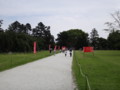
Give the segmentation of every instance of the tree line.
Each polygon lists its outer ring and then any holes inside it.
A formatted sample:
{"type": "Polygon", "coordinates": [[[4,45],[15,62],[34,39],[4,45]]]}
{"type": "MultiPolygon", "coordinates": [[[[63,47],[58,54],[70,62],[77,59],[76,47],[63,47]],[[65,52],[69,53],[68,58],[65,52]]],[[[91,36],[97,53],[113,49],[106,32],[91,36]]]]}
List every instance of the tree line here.
{"type": "Polygon", "coordinates": [[[76,49],[81,49],[85,46],[91,46],[95,48],[93,49],[100,50],[120,50],[120,11],[116,11],[115,13],[111,14],[113,21],[114,22],[107,22],[104,24],[108,26],[108,28],[107,29],[103,29],[109,33],[109,34],[107,38],[107,39],[100,37],[99,36],[98,32],[94,27],[92,30],[90,34],[89,36],[89,34],[84,32],[83,30],[79,29],[73,29],[66,31],[61,32],[58,34],[58,38],[55,40],[57,40],[57,44],[61,46],[74,47],[76,49]]]}
{"type": "Polygon", "coordinates": [[[57,41],[57,45],[64,46],[71,48],[77,49],[81,49],[86,46],[90,46],[94,47],[95,50],[120,50],[120,32],[119,30],[115,30],[117,31],[112,32],[109,34],[107,39],[100,37],[99,36],[98,31],[94,28],[93,28],[90,34],[90,37],[89,34],[84,32],[83,30],[77,29],[73,29],[66,31],[61,32],[58,34],[58,38],[56,39],[57,41]]]}
{"type": "Polygon", "coordinates": [[[29,23],[25,24],[26,25],[19,23],[21,22],[16,21],[9,25],[7,29],[5,30],[1,28],[3,21],[4,20],[0,20],[0,52],[29,52],[33,51],[33,42],[36,41],[37,43],[37,50],[44,50],[48,49],[48,46],[49,44],[54,45],[54,37],[51,33],[50,30],[50,26],[46,26],[41,22],[39,22],[37,26],[34,28],[33,29],[29,23]]]}
{"type": "Polygon", "coordinates": [[[37,43],[37,50],[48,50],[49,47],[47,46],[51,45],[53,49],[55,45],[60,46],[60,47],[65,46],[69,48],[81,49],[85,46],[92,46],[97,50],[120,50],[120,12],[118,11],[111,15],[114,21],[112,22],[108,22],[104,23],[108,26],[108,28],[104,30],[110,33],[109,34],[107,38],[107,39],[100,37],[99,36],[98,32],[94,27],[92,30],[90,34],[90,35],[82,30],[80,29],[72,29],[65,31],[61,32],[56,36],[58,36],[56,40],[55,40],[53,35],[51,34],[50,30],[50,26],[46,26],[41,22],[37,23],[39,24],[34,28],[33,29],[29,23],[23,24],[17,21],[16,21],[9,25],[7,29],[5,30],[2,28],[3,20],[0,20],[0,53],[3,52],[29,52],[33,51],[33,42],[36,41],[37,43]]]}

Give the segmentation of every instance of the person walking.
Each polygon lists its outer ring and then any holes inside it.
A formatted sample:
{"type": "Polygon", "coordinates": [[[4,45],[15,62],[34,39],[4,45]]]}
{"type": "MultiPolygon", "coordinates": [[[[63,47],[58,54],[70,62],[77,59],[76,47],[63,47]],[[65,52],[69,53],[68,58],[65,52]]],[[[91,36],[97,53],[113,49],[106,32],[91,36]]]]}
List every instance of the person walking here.
{"type": "Polygon", "coordinates": [[[50,55],[52,51],[52,48],[49,49],[50,55]]]}
{"type": "Polygon", "coordinates": [[[64,54],[65,52],[65,56],[67,56],[67,50],[65,50],[64,54]]]}
{"type": "Polygon", "coordinates": [[[70,57],[72,57],[72,48],[70,48],[69,52],[70,50],[70,57]]]}
{"type": "Polygon", "coordinates": [[[54,57],[56,53],[56,49],[54,49],[54,57]]]}

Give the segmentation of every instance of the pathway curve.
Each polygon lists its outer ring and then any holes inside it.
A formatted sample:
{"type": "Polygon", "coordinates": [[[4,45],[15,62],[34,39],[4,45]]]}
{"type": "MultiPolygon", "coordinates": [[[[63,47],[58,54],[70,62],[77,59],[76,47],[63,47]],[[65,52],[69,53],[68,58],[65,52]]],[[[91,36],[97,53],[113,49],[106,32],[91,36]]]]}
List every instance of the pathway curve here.
{"type": "Polygon", "coordinates": [[[69,56],[65,57],[66,56],[62,53],[54,55],[37,61],[20,66],[17,67],[12,69],[1,72],[0,73],[0,90],[74,90],[75,87],[73,83],[71,67],[72,61],[72,57],[69,56]]]}

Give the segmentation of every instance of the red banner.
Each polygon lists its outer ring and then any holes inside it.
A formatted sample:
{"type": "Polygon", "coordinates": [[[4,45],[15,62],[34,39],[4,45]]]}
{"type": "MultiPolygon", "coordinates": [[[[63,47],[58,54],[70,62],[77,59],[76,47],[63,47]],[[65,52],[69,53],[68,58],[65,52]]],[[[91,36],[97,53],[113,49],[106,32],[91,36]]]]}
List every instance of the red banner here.
{"type": "Polygon", "coordinates": [[[55,51],[57,48],[57,46],[55,46],[54,49],[55,51]]]}
{"type": "Polygon", "coordinates": [[[83,52],[93,52],[93,47],[83,47],[83,52]]]}
{"type": "Polygon", "coordinates": [[[34,49],[33,53],[36,54],[36,42],[34,42],[34,49]]]}
{"type": "Polygon", "coordinates": [[[64,46],[62,46],[62,50],[65,50],[67,48],[64,46]]]}

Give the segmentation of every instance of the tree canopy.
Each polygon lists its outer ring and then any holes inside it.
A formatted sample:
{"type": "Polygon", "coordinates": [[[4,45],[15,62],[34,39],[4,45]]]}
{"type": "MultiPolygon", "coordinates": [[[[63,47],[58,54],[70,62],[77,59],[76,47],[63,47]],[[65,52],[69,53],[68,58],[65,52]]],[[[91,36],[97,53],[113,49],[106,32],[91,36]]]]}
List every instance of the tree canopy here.
{"type": "Polygon", "coordinates": [[[76,49],[79,49],[83,47],[84,46],[88,46],[88,34],[83,31],[79,29],[72,29],[70,30],[61,32],[58,34],[58,38],[56,40],[58,45],[61,46],[65,46],[69,48],[72,47],[76,49]]]}
{"type": "Polygon", "coordinates": [[[98,37],[99,39],[98,31],[94,28],[93,28],[90,34],[90,42],[92,47],[93,45],[94,49],[98,49],[98,37]]]}
{"type": "Polygon", "coordinates": [[[36,41],[37,43],[37,50],[47,50],[49,45],[51,45],[52,48],[55,45],[62,46],[60,47],[65,46],[69,48],[81,49],[86,46],[92,46],[95,48],[93,49],[101,50],[105,49],[120,50],[120,11],[115,12],[117,13],[111,14],[111,15],[114,20],[114,22],[106,22],[107,26],[108,24],[108,29],[104,29],[110,32],[107,39],[100,37],[99,38],[98,30],[97,32],[96,28],[93,28],[90,34],[90,38],[89,36],[88,38],[89,34],[80,29],[72,29],[58,33],[57,36],[58,36],[55,43],[54,38],[50,31],[51,27],[49,26],[44,25],[42,22],[40,22],[33,28],[32,28],[30,23],[23,24],[18,21],[16,21],[10,24],[6,30],[5,30],[2,28],[3,20],[0,20],[0,52],[29,52],[33,51],[33,42],[36,41]]]}
{"type": "Polygon", "coordinates": [[[116,30],[118,31],[115,31],[111,33],[110,33],[108,37],[109,47],[112,49],[120,50],[120,30],[116,30]]]}

